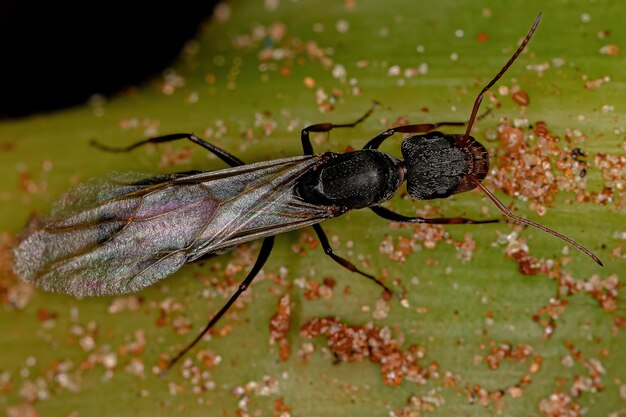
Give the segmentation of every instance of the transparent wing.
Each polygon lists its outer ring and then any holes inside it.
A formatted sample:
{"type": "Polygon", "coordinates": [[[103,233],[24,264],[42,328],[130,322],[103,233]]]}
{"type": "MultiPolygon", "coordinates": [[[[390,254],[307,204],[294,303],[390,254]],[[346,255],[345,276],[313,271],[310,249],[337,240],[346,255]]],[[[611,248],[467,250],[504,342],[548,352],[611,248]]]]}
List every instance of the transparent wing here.
{"type": "Polygon", "coordinates": [[[50,219],[40,227],[27,227],[25,235],[14,251],[14,271],[24,280],[51,291],[83,296],[120,294],[139,290],[173,273],[184,264],[209,253],[222,252],[240,243],[313,224],[332,216],[330,209],[305,203],[294,196],[293,187],[300,176],[319,162],[319,155],[270,161],[217,171],[144,178],[129,174],[117,175],[111,179],[90,181],[67,194],[56,204],[50,219]]]}

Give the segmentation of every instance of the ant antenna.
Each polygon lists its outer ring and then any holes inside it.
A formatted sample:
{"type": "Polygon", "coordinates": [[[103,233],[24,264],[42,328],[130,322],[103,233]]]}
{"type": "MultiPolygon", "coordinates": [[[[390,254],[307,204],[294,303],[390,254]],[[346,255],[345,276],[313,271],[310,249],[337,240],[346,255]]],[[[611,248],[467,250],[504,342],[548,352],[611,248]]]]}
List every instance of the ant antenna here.
{"type": "Polygon", "coordinates": [[[513,214],[499,199],[472,174],[468,174],[469,178],[486,194],[503,214],[516,222],[528,225],[536,228],[552,235],[566,242],[584,253],[595,261],[598,265],[603,266],[602,262],[596,255],[579,243],[568,237],[558,232],[543,225],[513,214]]]}
{"type": "Polygon", "coordinates": [[[514,62],[518,57],[529,42],[536,30],[541,20],[542,13],[539,13],[536,18],[532,26],[524,39],[514,54],[499,72],[480,92],[475,100],[470,118],[468,122],[465,134],[465,139],[470,136],[470,133],[485,92],[489,90],[502,76],[514,62]]]}
{"type": "MultiPolygon", "coordinates": [[[[513,214],[499,199],[472,174],[467,175],[492,201],[501,212],[515,222],[531,226],[550,234],[566,242],[584,253],[596,262],[599,266],[604,266],[599,258],[589,250],[574,240],[558,232],[540,224],[513,214]]],[[[515,61],[529,42],[536,30],[541,20],[541,13],[539,13],[529,31],[518,48],[509,60],[497,74],[480,92],[475,100],[470,118],[464,136],[464,140],[468,139],[485,92],[489,90],[502,76],[515,61]]]]}

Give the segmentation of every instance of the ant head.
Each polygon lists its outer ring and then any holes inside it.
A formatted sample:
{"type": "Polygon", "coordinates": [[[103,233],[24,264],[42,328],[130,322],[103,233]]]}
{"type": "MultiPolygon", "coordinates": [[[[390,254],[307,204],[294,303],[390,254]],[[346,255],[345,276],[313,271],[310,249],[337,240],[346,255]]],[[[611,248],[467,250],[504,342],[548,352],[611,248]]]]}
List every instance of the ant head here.
{"type": "Polygon", "coordinates": [[[445,198],[453,194],[464,192],[475,188],[476,184],[469,176],[481,180],[487,175],[489,162],[487,152],[483,145],[476,141],[473,137],[460,134],[444,134],[436,130],[423,135],[417,135],[406,138],[402,143],[401,151],[405,160],[407,187],[407,191],[414,199],[423,200],[445,198]]]}
{"type": "Polygon", "coordinates": [[[513,55],[496,75],[479,93],[475,99],[470,118],[467,123],[465,135],[446,135],[437,131],[433,131],[424,135],[417,135],[405,139],[402,145],[402,153],[405,159],[407,186],[409,194],[414,198],[420,200],[440,198],[445,198],[453,194],[470,190],[477,187],[488,171],[488,156],[485,148],[470,135],[474,123],[477,119],[477,114],[484,95],[502,76],[519,56],[533,35],[541,19],[541,12],[535,20],[531,28],[513,55]]]}
{"type": "MultiPolygon", "coordinates": [[[[533,35],[541,19],[540,12],[531,28],[514,54],[498,73],[479,93],[475,100],[471,115],[468,121],[465,134],[453,134],[445,135],[437,130],[423,135],[417,135],[406,138],[402,143],[401,151],[405,159],[404,163],[406,170],[407,190],[412,197],[419,200],[442,198],[478,187],[489,197],[502,213],[518,223],[531,226],[553,235],[575,247],[589,256],[602,267],[600,259],[585,247],[570,238],[543,225],[515,215],[486,187],[480,182],[488,173],[488,155],[485,148],[470,135],[474,123],[484,94],[488,90],[497,82],[518,57],[533,35]]],[[[406,132],[411,130],[403,130],[395,129],[399,132],[406,132]]]]}

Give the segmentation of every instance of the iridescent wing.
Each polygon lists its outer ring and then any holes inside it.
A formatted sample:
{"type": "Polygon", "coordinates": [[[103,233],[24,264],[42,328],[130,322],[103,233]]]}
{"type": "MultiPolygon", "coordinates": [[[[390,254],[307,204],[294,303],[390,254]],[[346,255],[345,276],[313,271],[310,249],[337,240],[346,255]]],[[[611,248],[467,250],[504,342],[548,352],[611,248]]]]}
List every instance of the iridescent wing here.
{"type": "Polygon", "coordinates": [[[223,252],[241,243],[314,224],[333,216],[330,208],[305,203],[294,194],[294,186],[299,177],[320,162],[320,156],[306,156],[269,161],[216,171],[164,176],[140,179],[127,175],[113,180],[87,182],[62,198],[48,221],[41,227],[28,227],[26,235],[14,250],[14,271],[24,280],[47,290],[81,296],[122,294],[139,290],[173,273],[187,262],[195,260],[207,254],[223,252]]]}

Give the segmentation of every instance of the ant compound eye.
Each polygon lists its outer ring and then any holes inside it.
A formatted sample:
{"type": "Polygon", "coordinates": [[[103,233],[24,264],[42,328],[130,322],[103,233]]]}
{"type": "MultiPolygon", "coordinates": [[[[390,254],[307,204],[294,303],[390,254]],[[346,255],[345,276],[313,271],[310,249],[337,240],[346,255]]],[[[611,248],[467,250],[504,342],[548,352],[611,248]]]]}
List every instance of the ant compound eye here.
{"type": "Polygon", "coordinates": [[[424,139],[433,140],[438,139],[442,139],[444,136],[445,135],[441,132],[439,131],[431,131],[422,136],[420,136],[424,139]]]}
{"type": "Polygon", "coordinates": [[[447,188],[442,187],[442,188],[437,189],[435,192],[436,198],[445,198],[449,196],[450,194],[450,190],[447,188]]]}

